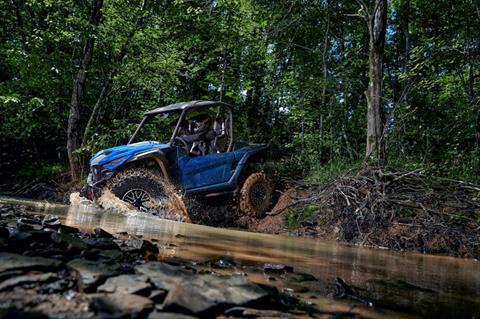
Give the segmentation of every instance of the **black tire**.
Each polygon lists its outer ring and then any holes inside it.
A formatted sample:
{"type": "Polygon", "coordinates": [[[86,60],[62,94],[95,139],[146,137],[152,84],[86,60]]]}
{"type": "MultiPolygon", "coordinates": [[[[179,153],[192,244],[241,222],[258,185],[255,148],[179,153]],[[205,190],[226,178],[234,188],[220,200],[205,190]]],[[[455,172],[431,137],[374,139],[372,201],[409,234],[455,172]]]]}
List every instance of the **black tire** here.
{"type": "Polygon", "coordinates": [[[109,182],[108,187],[115,196],[124,201],[135,206],[138,210],[147,211],[152,208],[152,204],[155,199],[159,199],[165,196],[165,192],[164,185],[162,181],[162,178],[151,171],[147,169],[137,168],[139,169],[130,169],[119,173],[109,182]]]}
{"type": "Polygon", "coordinates": [[[240,191],[239,200],[240,211],[244,214],[254,217],[260,218],[263,217],[270,207],[271,205],[273,190],[270,181],[264,173],[254,173],[247,177],[240,191]]]}

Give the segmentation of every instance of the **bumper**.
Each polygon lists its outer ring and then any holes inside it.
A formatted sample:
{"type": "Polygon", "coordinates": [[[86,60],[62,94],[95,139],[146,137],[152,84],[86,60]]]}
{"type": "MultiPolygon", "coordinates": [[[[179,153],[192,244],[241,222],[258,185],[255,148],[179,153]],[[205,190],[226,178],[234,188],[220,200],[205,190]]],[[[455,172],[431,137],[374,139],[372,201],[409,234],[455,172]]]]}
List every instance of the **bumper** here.
{"type": "Polygon", "coordinates": [[[95,201],[95,199],[99,198],[105,185],[110,177],[102,178],[96,181],[92,178],[92,173],[90,173],[87,178],[87,184],[82,190],[80,194],[81,196],[86,198],[92,201],[95,201]]]}
{"type": "Polygon", "coordinates": [[[97,187],[93,187],[89,185],[85,185],[80,192],[80,196],[86,198],[91,201],[94,201],[100,197],[102,192],[102,188],[97,187]]]}

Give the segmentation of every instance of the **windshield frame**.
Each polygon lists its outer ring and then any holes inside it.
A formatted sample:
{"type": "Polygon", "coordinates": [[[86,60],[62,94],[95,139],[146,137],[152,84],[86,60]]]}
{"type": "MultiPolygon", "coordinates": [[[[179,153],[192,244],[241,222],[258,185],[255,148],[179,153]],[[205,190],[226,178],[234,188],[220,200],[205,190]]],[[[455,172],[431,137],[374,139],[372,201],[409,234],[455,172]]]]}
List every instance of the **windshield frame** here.
{"type": "MultiPolygon", "coordinates": [[[[191,107],[176,111],[153,114],[148,114],[144,116],[142,120],[137,127],[135,131],[132,135],[127,145],[132,144],[132,143],[138,134],[142,127],[152,119],[160,115],[170,113],[176,113],[181,110],[181,112],[170,140],[168,143],[168,145],[172,146],[174,141],[177,136],[180,129],[181,124],[185,119],[188,112],[196,109],[205,108],[203,107],[196,107],[191,107]]],[[[225,103],[220,103],[216,106],[219,108],[224,108],[229,114],[229,130],[230,138],[229,145],[227,151],[228,152],[232,151],[234,138],[233,131],[233,112],[231,107],[227,107],[225,103]]]]}

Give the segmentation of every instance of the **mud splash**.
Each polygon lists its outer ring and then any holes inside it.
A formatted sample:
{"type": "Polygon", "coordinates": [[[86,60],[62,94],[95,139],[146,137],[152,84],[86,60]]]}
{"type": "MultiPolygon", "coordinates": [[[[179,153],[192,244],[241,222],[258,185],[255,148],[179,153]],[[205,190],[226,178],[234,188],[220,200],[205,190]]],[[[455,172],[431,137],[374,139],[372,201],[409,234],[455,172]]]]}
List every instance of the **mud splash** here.
{"type": "MultiPolygon", "coordinates": [[[[181,222],[192,223],[183,196],[176,190],[174,186],[168,183],[164,183],[165,196],[152,200],[147,214],[164,219],[181,222]]],[[[78,192],[70,193],[70,206],[82,206],[86,207],[94,205],[107,211],[113,211],[121,213],[138,213],[139,211],[133,206],[123,201],[114,195],[109,189],[105,189],[100,197],[94,203],[80,196],[78,192]]]]}

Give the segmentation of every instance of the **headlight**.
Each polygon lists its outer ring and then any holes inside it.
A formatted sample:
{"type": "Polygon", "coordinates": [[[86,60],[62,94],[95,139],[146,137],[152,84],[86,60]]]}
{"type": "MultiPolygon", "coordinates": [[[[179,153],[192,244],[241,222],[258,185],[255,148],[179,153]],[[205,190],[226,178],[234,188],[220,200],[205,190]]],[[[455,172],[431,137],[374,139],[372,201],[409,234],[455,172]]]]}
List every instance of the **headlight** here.
{"type": "Polygon", "coordinates": [[[119,164],[121,162],[125,159],[125,155],[124,157],[121,157],[114,160],[105,164],[106,165],[110,166],[119,164]]]}

